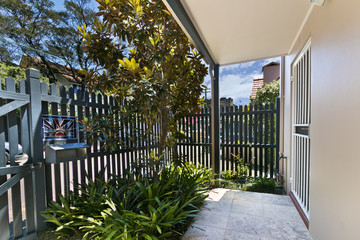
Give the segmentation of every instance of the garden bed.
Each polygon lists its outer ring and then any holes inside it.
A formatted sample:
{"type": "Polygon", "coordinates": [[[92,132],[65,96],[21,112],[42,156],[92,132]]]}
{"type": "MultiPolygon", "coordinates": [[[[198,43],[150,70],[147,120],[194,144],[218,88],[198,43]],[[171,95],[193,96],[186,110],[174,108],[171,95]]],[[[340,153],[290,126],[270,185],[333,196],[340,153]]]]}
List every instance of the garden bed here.
{"type": "Polygon", "coordinates": [[[79,194],[71,194],[60,198],[61,203],[52,202],[43,215],[53,230],[40,234],[39,239],[50,239],[55,235],[63,239],[178,239],[187,229],[200,209],[207,195],[211,181],[211,170],[196,167],[192,164],[187,163],[181,167],[173,165],[162,170],[159,178],[148,178],[130,175],[127,179],[119,178],[113,178],[105,182],[100,175],[95,181],[89,179],[89,183],[79,187],[79,194]]]}

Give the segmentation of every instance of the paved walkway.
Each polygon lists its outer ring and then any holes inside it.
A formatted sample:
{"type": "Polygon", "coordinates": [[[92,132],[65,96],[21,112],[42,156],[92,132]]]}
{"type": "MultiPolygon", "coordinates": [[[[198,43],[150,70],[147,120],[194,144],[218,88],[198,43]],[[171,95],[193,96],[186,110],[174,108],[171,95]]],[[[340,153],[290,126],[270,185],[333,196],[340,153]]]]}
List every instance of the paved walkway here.
{"type": "Polygon", "coordinates": [[[289,196],[239,191],[224,189],[213,189],[206,200],[207,204],[202,209],[192,227],[187,231],[181,240],[255,240],[286,239],[290,240],[311,239],[307,229],[302,221],[289,196]]]}

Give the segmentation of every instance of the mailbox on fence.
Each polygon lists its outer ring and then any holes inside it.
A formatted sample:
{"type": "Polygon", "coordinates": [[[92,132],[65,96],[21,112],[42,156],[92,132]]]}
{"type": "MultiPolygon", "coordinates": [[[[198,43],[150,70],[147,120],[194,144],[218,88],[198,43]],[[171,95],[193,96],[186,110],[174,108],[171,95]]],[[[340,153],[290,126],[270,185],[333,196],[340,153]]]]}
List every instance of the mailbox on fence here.
{"type": "Polygon", "coordinates": [[[75,117],[61,116],[43,116],[43,140],[48,144],[44,147],[45,153],[45,157],[46,163],[53,164],[78,160],[82,160],[86,158],[87,154],[87,149],[89,146],[84,143],[66,143],[67,140],[76,141],[77,139],[77,126],[75,117]]]}
{"type": "Polygon", "coordinates": [[[49,145],[45,146],[46,162],[51,164],[52,163],[69,162],[67,161],[81,160],[85,159],[87,155],[87,149],[89,146],[83,143],[67,143],[69,144],[55,145],[49,145]]]}

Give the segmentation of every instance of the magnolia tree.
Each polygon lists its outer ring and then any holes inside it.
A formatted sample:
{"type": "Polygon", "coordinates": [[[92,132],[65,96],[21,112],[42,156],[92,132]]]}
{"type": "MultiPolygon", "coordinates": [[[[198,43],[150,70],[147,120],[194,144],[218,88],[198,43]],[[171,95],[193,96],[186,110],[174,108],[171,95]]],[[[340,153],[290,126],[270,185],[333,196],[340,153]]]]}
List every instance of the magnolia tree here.
{"type": "MultiPolygon", "coordinates": [[[[147,128],[146,135],[151,134],[151,130],[155,124],[160,123],[160,132],[158,150],[159,157],[178,135],[176,121],[199,110],[200,98],[203,88],[202,84],[207,71],[201,56],[191,44],[186,36],[166,8],[161,0],[97,0],[99,4],[98,19],[91,30],[83,26],[79,28],[86,44],[85,48],[88,55],[93,62],[93,67],[87,71],[86,76],[89,89],[97,91],[102,91],[109,95],[113,96],[121,108],[121,114],[128,122],[135,114],[141,123],[146,124],[147,128]]],[[[116,125],[110,124],[112,117],[98,119],[88,123],[88,130],[96,129],[107,133],[107,143],[111,144],[110,149],[116,144],[123,144],[114,134],[116,125]],[[100,121],[104,123],[102,127],[100,121]]]]}

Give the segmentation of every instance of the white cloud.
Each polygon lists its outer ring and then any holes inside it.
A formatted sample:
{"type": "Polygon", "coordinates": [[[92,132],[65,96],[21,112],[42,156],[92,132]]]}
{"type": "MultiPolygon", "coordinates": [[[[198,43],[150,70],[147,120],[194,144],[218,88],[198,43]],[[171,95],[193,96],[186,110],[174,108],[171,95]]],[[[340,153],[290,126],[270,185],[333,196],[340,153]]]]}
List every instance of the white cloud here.
{"type": "Polygon", "coordinates": [[[220,77],[220,97],[230,97],[234,99],[234,102],[239,102],[237,101],[241,98],[249,98],[252,90],[253,80],[254,76],[258,76],[261,72],[255,71],[250,74],[242,75],[244,74],[231,74],[225,75],[220,77]]]}
{"type": "Polygon", "coordinates": [[[245,70],[252,67],[255,63],[256,65],[256,61],[253,61],[249,62],[244,62],[244,63],[228,65],[220,67],[220,73],[221,75],[224,71],[229,72],[236,72],[240,70],[245,70]]]}
{"type": "Polygon", "coordinates": [[[237,70],[241,68],[240,67],[239,64],[234,64],[230,65],[222,66],[220,68],[220,73],[221,75],[224,71],[228,71],[226,72],[230,71],[232,72],[237,70]]]}
{"type": "Polygon", "coordinates": [[[240,66],[241,69],[246,69],[252,67],[256,62],[257,61],[253,61],[249,62],[241,63],[240,66]]]}
{"type": "MultiPolygon", "coordinates": [[[[230,97],[234,99],[234,104],[239,104],[240,100],[244,104],[249,103],[246,101],[250,96],[252,91],[253,81],[254,77],[262,75],[261,68],[265,65],[271,62],[280,62],[280,57],[275,57],[277,58],[272,58],[238,64],[229,65],[220,67],[220,83],[219,81],[220,89],[220,97],[230,97]]],[[[211,82],[210,77],[211,76],[207,75],[204,80],[204,84],[211,90],[211,82]]]]}

